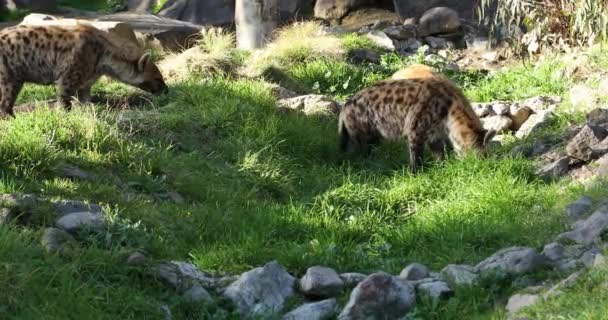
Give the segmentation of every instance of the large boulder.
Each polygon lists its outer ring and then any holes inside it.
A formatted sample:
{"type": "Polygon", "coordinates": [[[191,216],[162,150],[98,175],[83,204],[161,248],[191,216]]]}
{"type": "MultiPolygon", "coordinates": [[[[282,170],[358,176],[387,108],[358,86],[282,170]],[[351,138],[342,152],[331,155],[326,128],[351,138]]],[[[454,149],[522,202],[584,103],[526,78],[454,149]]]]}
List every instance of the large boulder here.
{"type": "Polygon", "coordinates": [[[459,15],[456,11],[447,7],[436,7],[427,11],[419,18],[418,31],[419,36],[425,37],[430,35],[452,33],[458,31],[461,26],[459,15]]]}
{"type": "Polygon", "coordinates": [[[476,266],[476,270],[480,272],[495,271],[501,271],[513,275],[521,275],[533,271],[544,264],[544,258],[533,249],[525,247],[510,247],[499,251],[481,262],[476,266]]]}
{"type": "Polygon", "coordinates": [[[344,282],[334,270],[330,268],[318,266],[314,266],[309,268],[304,276],[300,279],[300,288],[303,293],[308,296],[321,297],[331,297],[337,295],[344,286],[344,282]]]}
{"type": "MultiPolygon", "coordinates": [[[[234,24],[235,0],[207,0],[203,1],[197,0],[168,0],[163,6],[158,14],[162,17],[178,20],[201,25],[226,26],[234,24]]],[[[281,21],[293,19],[295,15],[307,13],[312,9],[312,0],[279,0],[281,21]]]]}
{"type": "Polygon", "coordinates": [[[590,125],[585,125],[580,131],[568,144],[566,150],[569,156],[584,161],[589,161],[598,158],[604,154],[608,153],[608,141],[604,141],[608,136],[608,130],[604,129],[603,127],[590,125]]]}
{"type": "Polygon", "coordinates": [[[314,17],[330,21],[338,21],[348,14],[350,12],[355,10],[368,3],[369,3],[369,0],[317,0],[314,7],[314,17]]]}
{"type": "Polygon", "coordinates": [[[181,50],[192,46],[197,41],[197,35],[202,31],[202,26],[186,22],[165,18],[150,14],[126,13],[119,13],[95,17],[95,21],[109,21],[126,23],[132,28],[138,37],[148,43],[156,43],[163,48],[169,50],[181,50]]]}
{"type": "Polygon", "coordinates": [[[473,17],[475,12],[476,0],[428,0],[424,1],[414,0],[394,0],[395,8],[402,20],[409,18],[416,18],[420,17],[428,10],[435,7],[447,7],[456,11],[461,18],[468,19],[473,17]]]}
{"type": "Polygon", "coordinates": [[[608,205],[604,205],[599,208],[589,217],[587,219],[576,222],[573,230],[563,233],[558,236],[558,240],[567,242],[572,241],[584,245],[589,245],[595,241],[604,233],[608,230],[608,205]]]}

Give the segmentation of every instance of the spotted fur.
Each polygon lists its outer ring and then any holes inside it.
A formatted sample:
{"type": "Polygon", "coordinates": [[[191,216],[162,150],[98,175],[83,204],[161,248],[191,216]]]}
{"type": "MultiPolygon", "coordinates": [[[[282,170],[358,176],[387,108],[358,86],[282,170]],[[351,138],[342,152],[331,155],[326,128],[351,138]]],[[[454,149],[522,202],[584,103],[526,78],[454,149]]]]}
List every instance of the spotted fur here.
{"type": "Polygon", "coordinates": [[[371,151],[371,147],[383,140],[396,141],[407,138],[411,171],[416,172],[422,164],[424,147],[428,143],[435,158],[443,159],[447,141],[460,156],[469,151],[483,151],[495,132],[489,132],[484,129],[479,119],[472,109],[470,103],[456,84],[444,77],[425,77],[409,79],[389,80],[383,81],[362,90],[348,100],[342,109],[339,118],[340,150],[345,151],[356,146],[363,148],[368,155],[371,151]]]}
{"type": "Polygon", "coordinates": [[[33,83],[45,85],[56,83],[60,103],[69,110],[72,104],[72,97],[77,97],[81,100],[88,100],[91,87],[100,76],[106,75],[123,82],[153,93],[158,93],[168,90],[160,72],[151,59],[149,54],[145,54],[137,45],[97,29],[91,25],[82,23],[72,26],[35,26],[21,25],[0,30],[0,111],[14,117],[13,105],[24,83],[33,83]]]}

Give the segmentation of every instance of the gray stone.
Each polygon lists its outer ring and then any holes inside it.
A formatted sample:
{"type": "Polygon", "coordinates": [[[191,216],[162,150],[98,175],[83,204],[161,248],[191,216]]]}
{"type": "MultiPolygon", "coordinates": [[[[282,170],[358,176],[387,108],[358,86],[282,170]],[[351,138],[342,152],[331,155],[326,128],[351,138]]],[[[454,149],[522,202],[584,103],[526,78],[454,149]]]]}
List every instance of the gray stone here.
{"type": "Polygon", "coordinates": [[[601,255],[600,251],[596,248],[592,248],[583,254],[580,260],[582,260],[581,261],[585,267],[592,267],[595,261],[595,259],[597,255],[601,255]]]}
{"type": "Polygon", "coordinates": [[[419,280],[425,278],[429,276],[429,269],[425,266],[419,263],[412,263],[402,270],[399,276],[401,278],[407,280],[419,280]]]}
{"type": "Polygon", "coordinates": [[[496,115],[502,116],[506,116],[509,115],[510,106],[504,103],[500,102],[496,103],[493,103],[492,105],[492,109],[496,115]]]}
{"type": "Polygon", "coordinates": [[[75,243],[75,239],[71,235],[64,231],[56,228],[46,228],[43,233],[41,240],[41,244],[47,253],[56,253],[63,254],[65,251],[67,246],[75,243]]]}
{"type": "Polygon", "coordinates": [[[525,137],[536,132],[548,123],[551,118],[552,118],[554,111],[553,109],[548,109],[546,110],[542,110],[535,113],[531,115],[526,122],[522,124],[522,125],[516,133],[515,136],[520,139],[525,137]]]}
{"type": "Polygon", "coordinates": [[[343,320],[368,319],[396,319],[404,316],[414,308],[416,300],[415,291],[414,287],[405,281],[398,278],[382,272],[378,272],[370,275],[353,290],[347,304],[340,314],[338,319],[343,320]]]}
{"type": "Polygon", "coordinates": [[[477,282],[479,275],[475,272],[475,268],[471,266],[465,265],[459,265],[451,264],[444,267],[441,271],[441,273],[446,280],[450,283],[457,286],[469,286],[474,284],[477,282]]]}
{"type": "Polygon", "coordinates": [[[476,270],[480,272],[495,271],[500,270],[507,273],[507,274],[518,275],[527,273],[536,269],[542,265],[544,261],[543,257],[537,253],[534,249],[526,247],[510,247],[499,251],[481,262],[476,266],[476,270]]]}
{"type": "Polygon", "coordinates": [[[366,37],[372,41],[373,43],[379,47],[389,50],[396,50],[393,40],[387,35],[382,31],[377,30],[373,30],[366,34],[366,37]]]}
{"type": "Polygon", "coordinates": [[[355,10],[367,2],[364,0],[316,0],[314,8],[314,17],[326,20],[331,21],[339,20],[344,17],[350,12],[355,10]]]}
{"type": "MultiPolygon", "coordinates": [[[[586,123],[592,126],[599,126],[606,127],[608,124],[608,109],[602,108],[596,108],[586,114],[586,123]]],[[[602,92],[608,92],[608,90],[604,91],[599,91],[602,92]]],[[[601,80],[605,82],[605,79],[601,80]]]]}
{"type": "Polygon", "coordinates": [[[447,40],[443,38],[428,36],[424,38],[424,40],[430,47],[430,48],[438,50],[443,49],[449,48],[450,46],[447,40]]]}
{"type": "Polygon", "coordinates": [[[338,105],[335,100],[323,95],[312,94],[308,95],[300,96],[294,98],[282,99],[278,101],[278,107],[285,110],[291,110],[301,112],[307,115],[326,114],[336,114],[339,112],[338,105]]]}
{"type": "Polygon", "coordinates": [[[540,297],[534,294],[517,294],[510,297],[507,304],[506,309],[509,313],[513,314],[518,312],[522,309],[526,307],[530,306],[534,304],[538,301],[540,297]]]}
{"type": "Polygon", "coordinates": [[[278,262],[272,261],[264,266],[256,268],[242,274],[239,279],[224,290],[223,296],[233,302],[242,317],[248,317],[267,316],[280,311],[283,307],[285,300],[294,295],[294,290],[295,278],[288,273],[278,262]]]}
{"type": "Polygon", "coordinates": [[[570,288],[574,286],[582,274],[582,270],[577,271],[571,274],[566,278],[553,286],[543,294],[543,298],[546,299],[548,298],[557,296],[561,294],[561,290],[570,288]]]}
{"type": "Polygon", "coordinates": [[[479,117],[484,117],[496,115],[493,110],[491,104],[483,103],[474,103],[473,102],[472,107],[474,111],[477,115],[479,117]]]}
{"type": "Polygon", "coordinates": [[[480,119],[485,130],[494,130],[499,133],[506,131],[511,127],[512,123],[512,119],[506,116],[495,115],[497,116],[491,116],[480,119]]]}
{"type": "Polygon", "coordinates": [[[64,165],[58,170],[60,171],[60,175],[64,178],[75,180],[88,180],[92,178],[91,174],[85,171],[78,167],[70,165],[64,165]]]}
{"type": "Polygon", "coordinates": [[[490,41],[488,37],[484,36],[478,36],[470,35],[472,36],[466,35],[465,38],[466,48],[475,51],[481,51],[486,50],[490,48],[490,41]]]}
{"type": "Polygon", "coordinates": [[[586,196],[583,196],[567,206],[566,205],[565,211],[566,215],[571,222],[575,222],[579,220],[592,209],[592,199],[586,196]]]}
{"type": "Polygon", "coordinates": [[[163,305],[161,305],[160,308],[161,312],[164,314],[165,318],[165,320],[171,320],[173,319],[171,311],[167,304],[163,305]]]}
{"type": "Polygon", "coordinates": [[[591,216],[584,220],[577,222],[574,230],[560,234],[557,238],[561,241],[573,241],[579,244],[588,245],[595,241],[608,227],[608,205],[604,205],[596,210],[591,216]]]}
{"type": "Polygon", "coordinates": [[[421,48],[423,44],[417,39],[413,38],[411,38],[404,41],[400,41],[396,43],[396,48],[399,52],[404,53],[410,53],[415,52],[420,48],[421,48]]]}
{"type": "Polygon", "coordinates": [[[571,259],[578,259],[588,250],[588,246],[578,245],[580,244],[576,244],[572,245],[566,246],[564,248],[564,256],[571,259]]]}
{"type": "Polygon", "coordinates": [[[553,262],[553,266],[560,272],[565,273],[571,272],[577,269],[578,267],[578,260],[565,258],[567,259],[563,259],[553,262]]]}
{"type": "Polygon", "coordinates": [[[76,200],[61,200],[59,201],[53,202],[53,207],[59,214],[64,215],[71,213],[89,211],[87,212],[101,213],[102,209],[99,205],[95,204],[88,204],[84,202],[76,200]]]}
{"type": "Polygon", "coordinates": [[[420,18],[418,24],[419,36],[423,37],[436,34],[442,34],[455,32],[459,30],[461,26],[459,15],[456,11],[447,7],[436,7],[426,11],[420,18]]]}
{"type": "Polygon", "coordinates": [[[139,251],[134,251],[128,256],[127,260],[127,264],[131,266],[140,266],[146,263],[146,257],[144,253],[139,251]]]}
{"type": "Polygon", "coordinates": [[[591,265],[591,267],[598,268],[605,268],[607,265],[607,260],[605,256],[600,253],[601,254],[596,254],[594,257],[594,259],[591,265]]]}
{"type": "Polygon", "coordinates": [[[59,218],[55,221],[55,226],[58,228],[71,233],[76,233],[83,230],[98,231],[105,227],[105,223],[103,215],[99,212],[91,212],[86,211],[82,212],[75,212],[64,215],[59,218]]]}
{"type": "Polygon", "coordinates": [[[528,107],[535,113],[540,113],[541,111],[552,110],[554,111],[557,105],[561,103],[562,99],[560,96],[537,96],[535,97],[529,98],[525,100],[520,102],[521,105],[528,107]]]}
{"type": "Polygon", "coordinates": [[[550,180],[559,178],[567,174],[569,169],[570,158],[566,156],[567,157],[562,157],[550,163],[545,165],[538,170],[537,174],[545,179],[550,180]]]}
{"type": "Polygon", "coordinates": [[[367,276],[367,275],[359,273],[343,273],[339,275],[342,280],[343,280],[345,287],[349,288],[353,288],[354,287],[364,280],[367,276]]]}
{"type": "Polygon", "coordinates": [[[572,157],[587,162],[596,159],[608,152],[608,142],[603,142],[608,136],[608,130],[605,129],[599,126],[595,126],[585,125],[573,139],[568,144],[566,148],[567,154],[572,157]]]}
{"type": "Polygon", "coordinates": [[[415,25],[400,25],[398,26],[392,26],[385,29],[384,28],[384,33],[389,37],[393,39],[403,41],[401,40],[406,40],[412,38],[416,38],[416,34],[417,30],[415,25]]]}
{"type": "Polygon", "coordinates": [[[370,63],[379,64],[381,60],[380,54],[374,50],[366,49],[353,49],[348,52],[348,59],[353,63],[370,63]]]}
{"type": "Polygon", "coordinates": [[[306,295],[320,297],[331,297],[337,295],[344,286],[344,282],[334,270],[330,268],[318,266],[315,266],[308,268],[306,274],[300,279],[300,290],[306,295]]]}
{"type": "Polygon", "coordinates": [[[211,295],[199,284],[194,284],[191,288],[187,290],[182,294],[182,298],[189,303],[209,303],[213,301],[211,295]]]}
{"type": "Polygon", "coordinates": [[[159,264],[156,269],[158,276],[178,292],[183,292],[197,284],[199,284],[205,288],[210,289],[215,287],[217,283],[217,280],[207,273],[200,271],[197,267],[190,263],[178,261],[172,261],[159,264]]]}
{"type": "Polygon", "coordinates": [[[337,304],[336,299],[332,298],[332,299],[323,300],[318,302],[308,303],[300,306],[286,314],[282,318],[282,320],[324,320],[331,319],[337,312],[337,304]]]}
{"type": "Polygon", "coordinates": [[[417,290],[435,299],[446,299],[454,294],[453,290],[448,286],[448,284],[442,281],[433,281],[431,282],[423,283],[417,286],[417,290]]]}
{"type": "Polygon", "coordinates": [[[565,249],[564,248],[561,244],[557,243],[553,242],[555,243],[551,243],[544,246],[542,254],[550,261],[557,261],[563,258],[564,256],[565,249]]]}

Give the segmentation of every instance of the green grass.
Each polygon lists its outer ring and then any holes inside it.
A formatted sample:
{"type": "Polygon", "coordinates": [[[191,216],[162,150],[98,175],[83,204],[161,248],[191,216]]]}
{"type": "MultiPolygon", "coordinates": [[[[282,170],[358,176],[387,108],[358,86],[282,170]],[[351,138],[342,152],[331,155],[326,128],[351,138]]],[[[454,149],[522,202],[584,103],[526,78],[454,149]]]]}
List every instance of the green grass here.
{"type": "MultiPolygon", "coordinates": [[[[42,110],[0,122],[0,192],[28,192],[52,199],[79,199],[104,204],[110,224],[109,229],[62,257],[45,254],[39,244],[42,226],[0,226],[0,288],[11,294],[0,295],[0,319],[63,319],[86,315],[87,319],[163,319],[158,305],[168,304],[176,319],[206,318],[215,319],[229,318],[230,314],[216,308],[188,305],[144,269],[125,266],[125,253],[136,248],[145,249],[153,260],[185,260],[194,262],[201,270],[222,273],[239,273],[275,259],[299,277],[309,265],[327,265],[341,272],[372,272],[378,270],[397,273],[410,262],[422,262],[437,271],[449,263],[475,264],[504,246],[525,245],[539,248],[565,227],[561,207],[583,191],[564,182],[547,183],[537,178],[530,160],[508,157],[509,145],[485,158],[450,159],[441,163],[429,163],[419,175],[408,174],[404,144],[383,144],[369,159],[337,153],[336,119],[279,113],[268,88],[261,81],[216,77],[192,77],[172,85],[170,94],[124,111],[108,110],[99,105],[80,106],[71,112],[42,110]],[[76,165],[96,176],[93,181],[70,181],[58,177],[57,167],[65,162],[76,165]],[[152,194],[175,191],[187,200],[183,205],[156,199],[152,194]]],[[[290,66],[287,72],[310,87],[341,99],[385,76],[410,61],[386,57],[382,66],[356,66],[330,58],[305,59],[290,66]]],[[[488,76],[472,73],[451,74],[474,100],[519,99],[540,94],[564,94],[569,84],[563,80],[549,80],[555,65],[547,63],[531,70],[521,67],[488,76]]],[[[415,314],[416,319],[467,319],[500,317],[499,304],[512,289],[508,284],[475,290],[458,289],[455,299],[436,305],[422,299],[415,314]]],[[[100,82],[93,90],[98,97],[115,98],[141,93],[117,83],[100,82]]],[[[51,87],[26,86],[18,102],[41,100],[55,95],[51,87]]],[[[557,121],[545,134],[560,131],[567,121],[557,121]]]]}

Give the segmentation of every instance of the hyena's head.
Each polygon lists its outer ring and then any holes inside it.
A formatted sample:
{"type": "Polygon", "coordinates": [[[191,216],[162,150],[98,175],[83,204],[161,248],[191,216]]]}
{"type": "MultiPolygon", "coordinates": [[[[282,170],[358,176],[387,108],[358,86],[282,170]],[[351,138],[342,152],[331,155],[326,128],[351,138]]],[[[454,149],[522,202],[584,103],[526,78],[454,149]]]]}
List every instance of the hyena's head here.
{"type": "Polygon", "coordinates": [[[156,65],[152,60],[150,53],[145,53],[140,58],[137,63],[136,78],[135,85],[141,89],[149,92],[153,94],[158,94],[167,92],[168,88],[164,81],[162,74],[156,65]]]}

